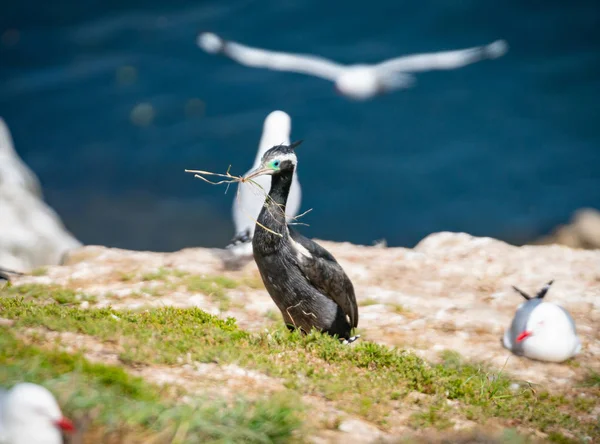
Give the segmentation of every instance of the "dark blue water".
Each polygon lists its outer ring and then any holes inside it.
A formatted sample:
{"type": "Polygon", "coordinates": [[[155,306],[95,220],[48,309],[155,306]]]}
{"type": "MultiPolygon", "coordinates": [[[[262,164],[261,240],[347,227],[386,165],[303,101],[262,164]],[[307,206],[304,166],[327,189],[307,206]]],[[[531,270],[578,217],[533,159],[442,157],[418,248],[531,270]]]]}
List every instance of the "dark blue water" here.
{"type": "Polygon", "coordinates": [[[47,200],[82,242],[139,249],[172,250],[187,246],[223,246],[232,235],[230,210],[233,194],[196,180],[182,171],[189,167],[223,172],[231,163],[233,173],[242,173],[252,164],[264,117],[273,109],[283,109],[293,117],[293,138],[306,140],[299,150],[304,209],[312,208],[303,231],[309,236],[362,243],[385,237],[390,245],[412,245],[432,231],[449,230],[492,236],[517,243],[527,241],[566,221],[574,210],[583,206],[600,207],[600,10],[597,1],[491,1],[472,0],[324,2],[315,0],[237,1],[126,1],[4,2],[0,19],[0,113],[11,127],[18,152],[41,178],[47,200]],[[199,30],[211,30],[233,40],[273,49],[316,53],[343,62],[373,62],[401,54],[468,47],[506,38],[512,48],[506,57],[455,71],[423,73],[414,89],[358,104],[335,95],[329,82],[307,76],[246,68],[229,60],[205,54],[194,45],[199,30]],[[130,112],[139,103],[150,103],[156,113],[148,126],[133,125],[130,112]]]}

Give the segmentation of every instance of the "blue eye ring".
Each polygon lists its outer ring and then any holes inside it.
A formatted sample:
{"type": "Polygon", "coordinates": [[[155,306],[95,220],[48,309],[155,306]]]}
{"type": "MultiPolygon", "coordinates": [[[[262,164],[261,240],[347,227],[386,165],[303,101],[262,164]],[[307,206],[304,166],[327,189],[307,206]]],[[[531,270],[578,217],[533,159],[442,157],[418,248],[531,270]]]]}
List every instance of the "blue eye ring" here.
{"type": "Polygon", "coordinates": [[[280,163],[280,161],[278,160],[274,160],[272,163],[273,166],[275,167],[279,167],[280,163]]]}

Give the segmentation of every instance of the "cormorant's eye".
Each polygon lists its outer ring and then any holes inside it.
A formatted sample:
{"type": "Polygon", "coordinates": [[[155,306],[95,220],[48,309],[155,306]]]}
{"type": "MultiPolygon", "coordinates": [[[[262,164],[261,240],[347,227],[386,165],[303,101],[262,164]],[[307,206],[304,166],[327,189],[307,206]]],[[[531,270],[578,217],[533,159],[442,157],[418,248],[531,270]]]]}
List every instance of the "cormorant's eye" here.
{"type": "Polygon", "coordinates": [[[278,168],[280,164],[280,161],[279,160],[275,160],[272,162],[272,166],[276,168],[278,168]]]}

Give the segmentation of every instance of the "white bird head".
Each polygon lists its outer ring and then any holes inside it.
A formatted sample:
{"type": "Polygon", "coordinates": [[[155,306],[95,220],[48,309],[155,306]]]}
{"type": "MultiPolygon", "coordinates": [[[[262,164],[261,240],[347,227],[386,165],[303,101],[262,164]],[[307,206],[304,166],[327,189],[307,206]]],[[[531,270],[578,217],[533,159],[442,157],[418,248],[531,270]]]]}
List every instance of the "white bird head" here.
{"type": "Polygon", "coordinates": [[[264,121],[262,134],[257,155],[257,161],[261,158],[267,150],[277,145],[289,145],[290,141],[289,140],[291,129],[291,119],[289,115],[283,111],[279,110],[275,110],[268,115],[264,121]]]}
{"type": "Polygon", "coordinates": [[[565,311],[560,307],[553,303],[544,302],[540,304],[532,311],[527,323],[526,329],[517,337],[518,343],[532,337],[538,338],[541,340],[545,338],[552,338],[558,335],[560,336],[566,333],[574,334],[573,327],[565,311]]]}
{"type": "Polygon", "coordinates": [[[218,53],[223,50],[224,44],[225,44],[222,38],[213,33],[208,32],[204,32],[199,34],[197,38],[197,45],[207,52],[207,53],[214,54],[218,53]]]}
{"type": "Polygon", "coordinates": [[[7,393],[2,406],[2,417],[7,443],[14,444],[38,443],[43,444],[57,444],[62,443],[62,431],[70,432],[74,430],[73,423],[62,415],[59,405],[50,391],[43,387],[32,383],[21,383],[16,385],[7,393]]]}
{"type": "Polygon", "coordinates": [[[495,59],[500,57],[506,54],[509,48],[508,43],[504,40],[497,40],[486,46],[487,57],[491,59],[495,59]]]}

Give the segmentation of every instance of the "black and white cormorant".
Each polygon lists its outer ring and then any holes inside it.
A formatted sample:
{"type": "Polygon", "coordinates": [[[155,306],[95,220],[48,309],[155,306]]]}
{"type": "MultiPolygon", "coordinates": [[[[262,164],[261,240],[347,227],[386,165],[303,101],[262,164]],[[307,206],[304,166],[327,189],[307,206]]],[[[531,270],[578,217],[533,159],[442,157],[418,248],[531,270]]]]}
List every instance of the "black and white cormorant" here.
{"type": "Polygon", "coordinates": [[[271,188],[258,218],[257,225],[253,240],[254,257],[266,289],[282,313],[284,321],[291,330],[298,328],[307,334],[313,328],[338,337],[346,342],[353,342],[359,336],[351,337],[352,329],[358,326],[358,308],[352,283],[340,265],[328,251],[316,243],[302,235],[286,224],[285,209],[294,171],[297,164],[295,149],[302,141],[291,144],[275,146],[265,153],[258,168],[248,174],[246,180],[265,175],[272,175],[271,188]]]}

